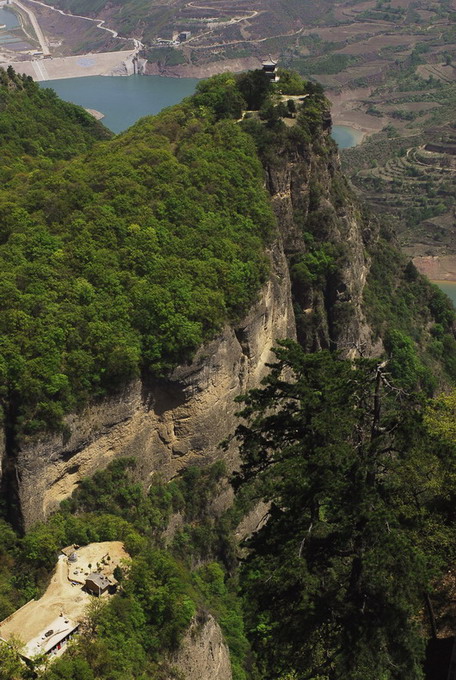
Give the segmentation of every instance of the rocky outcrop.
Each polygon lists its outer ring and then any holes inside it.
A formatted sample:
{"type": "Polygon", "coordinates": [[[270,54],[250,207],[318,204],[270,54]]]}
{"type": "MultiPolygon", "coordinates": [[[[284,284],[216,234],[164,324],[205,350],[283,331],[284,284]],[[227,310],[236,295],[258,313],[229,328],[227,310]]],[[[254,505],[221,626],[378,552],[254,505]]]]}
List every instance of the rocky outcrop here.
{"type": "Polygon", "coordinates": [[[291,151],[287,149],[267,166],[267,183],[283,240],[285,252],[292,268],[309,249],[303,233],[310,231],[316,249],[330,245],[333,249],[331,270],[306,283],[298,278],[293,286],[293,298],[298,311],[298,339],[310,352],[326,348],[339,349],[349,357],[361,353],[372,355],[377,354],[382,347],[372,345],[370,329],[363,310],[363,293],[370,267],[370,261],[366,247],[371,240],[378,238],[374,225],[365,224],[351,190],[340,170],[339,160],[330,140],[331,119],[328,112],[319,135],[315,135],[311,145],[300,143],[291,151]]]}
{"type": "Polygon", "coordinates": [[[108,75],[115,76],[129,76],[135,74],[137,71],[137,60],[136,53],[132,52],[127,58],[120,62],[115,66],[112,69],[108,75]]]}
{"type": "Polygon", "coordinates": [[[204,621],[194,621],[185,636],[178,650],[171,659],[172,670],[169,679],[196,680],[232,680],[232,674],[229,653],[219,626],[213,617],[209,615],[204,621]]]}
{"type": "Polygon", "coordinates": [[[167,380],[138,380],[126,386],[123,392],[87,407],[84,412],[66,417],[63,432],[39,439],[16,441],[7,453],[9,496],[15,499],[15,513],[20,508],[24,528],[44,518],[72,493],[79,481],[119,457],[132,457],[137,461],[136,474],[146,487],[155,479],[169,480],[183,468],[193,464],[205,464],[224,456],[230,469],[237,463],[235,450],[220,451],[219,442],[233,432],[237,423],[235,397],[260,384],[268,369],[266,365],[273,357],[272,348],[278,339],[298,337],[305,349],[338,348],[348,355],[376,353],[362,309],[363,291],[370,264],[365,245],[376,236],[361,218],[355,201],[340,171],[337,155],[330,137],[330,116],[324,113],[323,123],[311,142],[298,142],[294,148],[278,149],[274,162],[265,164],[265,180],[279,224],[278,240],[270,250],[270,276],[248,316],[239,324],[225,327],[218,337],[200,348],[191,364],[178,367],[167,380]],[[328,270],[304,282],[293,277],[294,268],[309,248],[303,233],[313,228],[317,250],[331,244],[334,262],[328,270]]]}
{"type": "MultiPolygon", "coordinates": [[[[287,265],[281,243],[277,243],[270,252],[271,274],[256,304],[243,322],[234,327],[227,326],[219,336],[201,348],[190,365],[178,367],[168,380],[145,382],[139,380],[128,385],[122,393],[91,406],[82,413],[66,417],[64,432],[37,440],[20,442],[15,455],[17,484],[24,527],[44,518],[65,498],[71,494],[80,479],[93,473],[118,457],[136,458],[138,478],[147,486],[155,478],[170,479],[187,465],[207,463],[223,456],[218,446],[221,440],[233,431],[236,420],[235,414],[238,407],[233,401],[236,396],[259,384],[268,369],[264,366],[272,357],[271,349],[277,338],[295,337],[295,327],[287,265]]],[[[234,453],[229,450],[224,454],[232,467],[234,453]]]]}
{"type": "Polygon", "coordinates": [[[259,501],[252,510],[246,514],[238,525],[235,530],[235,538],[239,543],[249,537],[254,533],[262,528],[266,522],[269,516],[270,503],[259,501]]]}

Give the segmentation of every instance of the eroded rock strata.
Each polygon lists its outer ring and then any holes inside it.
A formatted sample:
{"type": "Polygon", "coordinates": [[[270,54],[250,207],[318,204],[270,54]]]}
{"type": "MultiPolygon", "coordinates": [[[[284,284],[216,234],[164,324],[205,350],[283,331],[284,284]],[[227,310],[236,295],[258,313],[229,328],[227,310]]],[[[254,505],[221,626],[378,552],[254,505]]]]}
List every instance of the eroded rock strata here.
{"type": "Polygon", "coordinates": [[[338,348],[348,354],[375,352],[362,308],[364,287],[370,263],[365,244],[376,237],[366,225],[340,171],[336,148],[330,137],[330,117],[327,111],[311,140],[276,148],[273,161],[264,161],[265,181],[277,219],[278,233],[268,252],[271,265],[269,279],[246,318],[234,327],[226,325],[222,333],[199,350],[191,364],[177,367],[166,380],[138,379],[125,386],[120,393],[92,404],[80,413],[66,416],[62,432],[31,439],[18,438],[3,456],[10,496],[15,498],[16,512],[20,512],[24,528],[44,518],[72,493],[80,479],[93,473],[117,457],[133,457],[137,462],[137,476],[147,486],[153,478],[170,479],[189,464],[207,463],[224,455],[232,468],[235,463],[233,451],[221,452],[218,445],[234,428],[236,422],[234,398],[260,383],[273,356],[271,349],[277,339],[297,337],[307,349],[338,348]],[[314,223],[314,242],[329,243],[337,250],[337,265],[322,276],[303,281],[293,275],[296,264],[308,249],[303,234],[309,223],[314,223]]]}
{"type": "Polygon", "coordinates": [[[147,485],[155,475],[165,480],[172,478],[182,467],[203,462],[207,463],[222,455],[218,445],[223,438],[233,431],[237,406],[233,401],[236,396],[259,384],[267,369],[265,365],[273,356],[271,350],[276,338],[295,337],[295,329],[288,271],[282,248],[278,243],[271,253],[272,270],[270,279],[262,291],[258,302],[240,325],[234,328],[227,326],[219,337],[200,349],[190,365],[178,367],[168,379],[148,383],[138,380],[126,386],[122,393],[91,406],[82,413],[66,417],[63,432],[34,441],[20,443],[16,459],[21,507],[25,525],[46,517],[62,500],[70,495],[81,478],[92,474],[117,457],[132,457],[137,460],[137,475],[147,485]]]}

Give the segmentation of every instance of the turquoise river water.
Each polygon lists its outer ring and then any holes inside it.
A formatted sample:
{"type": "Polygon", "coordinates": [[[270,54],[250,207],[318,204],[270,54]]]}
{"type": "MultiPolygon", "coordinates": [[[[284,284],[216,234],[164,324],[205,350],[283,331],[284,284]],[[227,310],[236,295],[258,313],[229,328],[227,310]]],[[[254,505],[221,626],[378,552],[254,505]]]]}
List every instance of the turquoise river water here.
{"type": "Polygon", "coordinates": [[[0,8],[0,25],[5,25],[7,29],[15,28],[19,26],[19,20],[15,12],[11,10],[3,8],[0,8]]]}
{"type": "Polygon", "coordinates": [[[454,306],[456,307],[456,282],[440,281],[433,281],[433,283],[439,286],[443,291],[451,300],[454,306]]]}
{"type": "Polygon", "coordinates": [[[155,76],[132,76],[126,77],[93,76],[87,77],[64,79],[38,83],[44,87],[51,87],[63,99],[100,112],[105,115],[101,122],[116,133],[125,130],[142,117],[157,113],[166,107],[177,103],[194,92],[198,80],[185,78],[180,79],[155,76]]]}
{"type": "Polygon", "coordinates": [[[0,26],[4,27],[0,29],[0,45],[7,45],[11,43],[18,43],[19,41],[18,37],[12,35],[7,31],[16,28],[20,25],[18,17],[16,13],[11,10],[0,7],[0,26]]]}
{"type": "Polygon", "coordinates": [[[363,137],[363,132],[348,126],[337,125],[333,126],[332,135],[338,145],[340,149],[350,148],[358,145],[362,141],[363,137]]]}

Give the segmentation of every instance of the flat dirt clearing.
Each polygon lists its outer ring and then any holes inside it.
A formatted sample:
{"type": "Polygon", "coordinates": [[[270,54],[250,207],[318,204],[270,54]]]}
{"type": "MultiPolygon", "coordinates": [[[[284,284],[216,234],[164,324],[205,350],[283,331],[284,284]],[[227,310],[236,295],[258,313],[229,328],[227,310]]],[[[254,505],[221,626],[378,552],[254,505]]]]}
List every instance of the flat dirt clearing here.
{"type": "Polygon", "coordinates": [[[86,607],[94,598],[82,590],[81,584],[73,586],[68,577],[69,566],[71,573],[76,564],[87,569],[88,562],[92,564],[90,571],[95,571],[97,562],[103,567],[103,573],[110,576],[115,567],[122,560],[130,558],[125,551],[121,542],[110,542],[94,543],[77,550],[78,561],[69,565],[64,554],[59,556],[55,572],[45,593],[39,600],[34,600],[28,603],[0,625],[0,637],[7,639],[12,636],[20,639],[25,643],[37,636],[62,613],[72,620],[78,622],[84,618],[86,607]],[[106,554],[110,554],[111,560],[106,566],[101,565],[101,561],[106,554]]]}
{"type": "MultiPolygon", "coordinates": [[[[111,577],[116,566],[125,560],[129,560],[129,554],[125,551],[122,542],[107,542],[95,543],[79,548],[76,552],[78,558],[76,562],[68,564],[68,578],[71,580],[85,583],[85,576],[94,571],[98,571],[97,564],[104,575],[111,577]],[[103,558],[105,561],[104,565],[102,562],[103,558]],[[109,554],[110,559],[106,559],[109,554]]],[[[66,612],[70,616],[70,612],[66,612]]]]}
{"type": "Polygon", "coordinates": [[[63,613],[73,620],[79,620],[83,617],[85,609],[91,599],[90,595],[82,591],[81,586],[72,586],[68,579],[66,558],[60,555],[55,573],[45,594],[38,600],[31,601],[13,615],[10,620],[0,626],[0,636],[5,639],[13,636],[26,643],[37,635],[63,613]]]}

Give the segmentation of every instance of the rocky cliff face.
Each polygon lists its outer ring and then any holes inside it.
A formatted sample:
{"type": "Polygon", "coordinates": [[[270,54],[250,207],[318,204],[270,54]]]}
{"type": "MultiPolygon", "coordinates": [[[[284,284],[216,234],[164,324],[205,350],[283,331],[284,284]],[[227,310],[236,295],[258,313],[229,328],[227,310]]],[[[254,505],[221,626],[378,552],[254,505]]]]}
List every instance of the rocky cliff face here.
{"type": "Polygon", "coordinates": [[[267,184],[278,221],[293,282],[293,299],[298,316],[297,329],[300,342],[310,351],[328,348],[339,349],[349,355],[378,353],[381,348],[372,346],[371,333],[363,311],[363,292],[371,262],[366,250],[368,243],[379,236],[375,227],[364,220],[350,188],[340,170],[339,159],[330,135],[331,119],[328,112],[320,132],[314,136],[311,145],[297,144],[293,151],[285,150],[278,154],[274,162],[267,165],[267,184]],[[293,272],[309,251],[309,235],[316,250],[329,246],[332,250],[333,261],[324,272],[313,271],[306,280],[299,276],[294,276],[293,272]]]}
{"type": "Polygon", "coordinates": [[[234,328],[226,327],[219,337],[200,349],[191,365],[178,367],[168,380],[146,383],[138,380],[127,386],[122,393],[92,406],[80,414],[67,417],[64,432],[38,440],[20,442],[15,455],[14,475],[11,481],[16,483],[24,525],[28,526],[45,517],[65,498],[70,495],[81,478],[92,474],[117,457],[132,457],[136,459],[138,477],[147,484],[156,476],[169,480],[182,468],[191,464],[207,463],[222,455],[218,447],[221,440],[233,431],[237,407],[233,401],[236,396],[257,385],[267,370],[264,364],[272,358],[271,348],[277,338],[291,338],[296,336],[288,268],[280,240],[270,251],[271,276],[261,292],[258,302],[241,324],[234,328]]]}
{"type": "Polygon", "coordinates": [[[172,667],[172,678],[207,680],[232,680],[232,674],[229,653],[228,649],[223,639],[222,631],[213,617],[209,615],[203,622],[194,621],[190,627],[182,642],[178,651],[170,660],[172,667]]]}
{"type": "Polygon", "coordinates": [[[373,353],[369,330],[362,311],[362,294],[370,263],[365,251],[366,240],[374,237],[363,224],[356,205],[340,173],[337,155],[330,139],[330,119],[326,119],[311,143],[303,143],[279,152],[274,163],[265,163],[265,179],[278,220],[280,236],[270,250],[271,270],[270,277],[249,315],[236,327],[226,327],[218,337],[200,349],[191,365],[178,367],[167,381],[137,381],[127,385],[122,393],[91,406],[82,413],[66,417],[64,432],[32,441],[18,441],[4,455],[5,482],[10,497],[15,498],[25,527],[44,518],[72,493],[80,479],[93,473],[118,457],[136,458],[138,476],[147,486],[155,476],[168,480],[189,464],[207,463],[225,454],[231,467],[235,464],[235,452],[221,453],[218,445],[235,427],[237,406],[232,402],[236,396],[259,384],[267,369],[265,365],[272,357],[271,349],[277,339],[297,337],[310,350],[334,346],[352,355],[364,347],[364,353],[373,353]],[[330,243],[338,251],[337,262],[326,271],[303,281],[295,276],[296,263],[309,251],[302,233],[313,228],[315,244],[330,243]]]}

